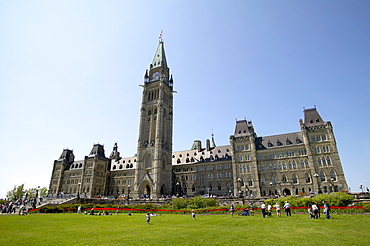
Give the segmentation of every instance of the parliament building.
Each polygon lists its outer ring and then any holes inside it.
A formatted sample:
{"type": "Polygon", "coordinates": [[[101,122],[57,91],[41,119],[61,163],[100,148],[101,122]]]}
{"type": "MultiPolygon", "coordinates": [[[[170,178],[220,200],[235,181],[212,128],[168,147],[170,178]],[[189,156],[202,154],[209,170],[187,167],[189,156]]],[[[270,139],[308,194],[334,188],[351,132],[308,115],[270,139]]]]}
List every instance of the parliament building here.
{"type": "Polygon", "coordinates": [[[223,196],[227,195],[251,197],[286,195],[304,195],[344,191],[348,189],[341,163],[331,122],[322,119],[316,108],[304,109],[303,113],[304,119],[299,120],[300,131],[285,134],[262,137],[256,135],[252,121],[244,120],[236,121],[234,132],[229,139],[229,146],[216,146],[213,135],[203,143],[199,140],[195,140],[190,150],[172,152],[173,126],[173,79],[168,66],[164,48],[164,42],[160,40],[153,60],[145,74],[140,112],[140,122],[136,155],[132,157],[121,157],[117,143],[114,144],[111,154],[107,157],[103,144],[94,144],[89,154],[82,160],[75,160],[73,150],[64,149],[59,159],[55,160],[50,181],[49,194],[70,194],[91,197],[98,196],[125,197],[159,197],[169,195],[185,196],[208,195],[223,196]]]}

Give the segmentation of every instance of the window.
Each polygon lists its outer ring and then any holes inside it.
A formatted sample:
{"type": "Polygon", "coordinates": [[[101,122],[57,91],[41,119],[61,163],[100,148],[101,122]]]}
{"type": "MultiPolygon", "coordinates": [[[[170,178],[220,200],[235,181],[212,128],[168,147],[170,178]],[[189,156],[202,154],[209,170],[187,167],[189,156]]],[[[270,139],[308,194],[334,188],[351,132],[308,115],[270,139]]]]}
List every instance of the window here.
{"type": "Polygon", "coordinates": [[[245,156],[245,160],[248,161],[250,160],[250,155],[248,154],[246,155],[245,156]]]}
{"type": "Polygon", "coordinates": [[[261,178],[261,186],[265,186],[266,182],[265,184],[265,178],[261,178]]]}
{"type": "Polygon", "coordinates": [[[273,165],[271,163],[269,166],[270,171],[271,170],[273,170],[273,165]]]}
{"type": "Polygon", "coordinates": [[[253,186],[253,182],[251,178],[248,178],[248,186],[253,186]]]}
{"type": "Polygon", "coordinates": [[[320,157],[318,157],[317,162],[320,167],[322,164],[320,157]]]}
{"type": "Polygon", "coordinates": [[[309,168],[309,163],[307,159],[305,162],[306,168],[309,168]]]}
{"type": "Polygon", "coordinates": [[[249,164],[247,167],[247,171],[250,172],[251,170],[251,168],[249,164]]]}
{"type": "Polygon", "coordinates": [[[285,175],[283,175],[282,178],[282,182],[287,182],[287,179],[285,175]]]}
{"type": "Polygon", "coordinates": [[[306,183],[311,183],[311,178],[309,174],[307,173],[305,173],[305,177],[306,183]]]}
{"type": "Polygon", "coordinates": [[[326,177],[325,173],[321,171],[320,173],[320,177],[321,181],[326,181],[326,177]]]}
{"type": "Polygon", "coordinates": [[[289,160],[288,165],[289,169],[292,169],[292,164],[289,160]]]}
{"type": "Polygon", "coordinates": [[[330,170],[330,176],[332,181],[336,181],[337,179],[336,173],[332,170],[331,172],[330,170]]]}
{"type": "Polygon", "coordinates": [[[327,164],[330,165],[331,165],[331,162],[330,157],[327,157],[326,161],[327,159],[327,164]]]}
{"type": "Polygon", "coordinates": [[[322,158],[322,164],[325,165],[326,165],[326,161],[325,158],[322,158]]]}
{"type": "Polygon", "coordinates": [[[247,168],[245,164],[243,167],[243,171],[246,172],[247,170],[247,168]]]}
{"type": "Polygon", "coordinates": [[[283,165],[283,169],[287,169],[286,164],[284,161],[282,164],[283,165]]]}
{"type": "Polygon", "coordinates": [[[276,163],[273,164],[273,169],[276,170],[277,168],[276,163]]]}
{"type": "Polygon", "coordinates": [[[298,183],[298,179],[297,175],[293,175],[292,179],[294,184],[297,184],[298,183]]]}
{"type": "Polygon", "coordinates": [[[265,168],[264,164],[262,164],[261,169],[263,172],[265,169],[265,168]]]}
{"type": "Polygon", "coordinates": [[[297,167],[297,165],[295,161],[291,162],[293,163],[293,168],[296,169],[297,167]]]}
{"type": "Polygon", "coordinates": [[[321,135],[322,141],[326,141],[326,135],[322,135],[322,137],[321,135]]]}

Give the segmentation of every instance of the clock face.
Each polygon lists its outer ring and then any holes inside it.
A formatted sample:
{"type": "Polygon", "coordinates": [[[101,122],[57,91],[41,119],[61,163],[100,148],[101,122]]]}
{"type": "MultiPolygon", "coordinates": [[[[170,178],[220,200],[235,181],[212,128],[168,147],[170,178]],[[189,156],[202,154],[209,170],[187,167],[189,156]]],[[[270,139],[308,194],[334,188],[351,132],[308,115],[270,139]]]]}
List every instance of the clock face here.
{"type": "Polygon", "coordinates": [[[159,77],[159,72],[155,72],[154,74],[153,72],[152,78],[154,79],[158,79],[159,77]]]}

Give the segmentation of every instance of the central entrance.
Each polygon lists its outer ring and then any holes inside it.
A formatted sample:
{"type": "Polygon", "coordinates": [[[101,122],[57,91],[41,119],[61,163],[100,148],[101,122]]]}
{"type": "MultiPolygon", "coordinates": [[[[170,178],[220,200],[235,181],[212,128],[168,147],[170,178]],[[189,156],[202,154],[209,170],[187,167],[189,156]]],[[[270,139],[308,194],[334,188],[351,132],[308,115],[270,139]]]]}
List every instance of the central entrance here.
{"type": "Polygon", "coordinates": [[[148,196],[149,197],[150,197],[151,191],[151,189],[149,185],[146,185],[144,191],[144,195],[148,196]]]}

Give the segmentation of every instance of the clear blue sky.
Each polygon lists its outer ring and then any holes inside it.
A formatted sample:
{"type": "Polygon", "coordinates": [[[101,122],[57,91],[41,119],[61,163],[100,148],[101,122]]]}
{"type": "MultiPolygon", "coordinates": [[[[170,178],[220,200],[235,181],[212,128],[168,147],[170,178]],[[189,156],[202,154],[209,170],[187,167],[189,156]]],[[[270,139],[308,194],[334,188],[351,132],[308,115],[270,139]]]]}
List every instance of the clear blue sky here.
{"type": "Polygon", "coordinates": [[[114,142],[118,141],[119,150],[124,157],[133,156],[136,152],[142,84],[145,71],[151,62],[158,44],[158,35],[162,29],[168,63],[174,78],[175,95],[174,108],[174,151],[188,150],[196,138],[205,141],[214,132],[217,145],[229,145],[229,136],[234,133],[235,119],[252,119],[258,136],[265,136],[299,131],[299,121],[303,116],[303,107],[310,108],[316,106],[323,119],[332,121],[345,174],[352,191],[359,191],[359,183],[370,187],[370,131],[368,125],[370,121],[370,44],[370,1],[214,1],[179,1],[0,1],[0,197],[4,197],[13,186],[25,183],[27,187],[48,186],[54,160],[58,159],[64,148],[74,149],[77,160],[82,160],[90,151],[94,143],[104,143],[107,156],[111,152],[114,142]]]}

